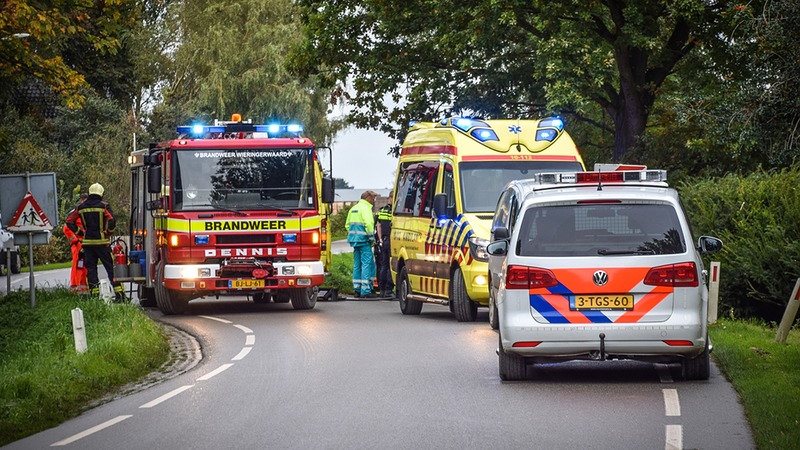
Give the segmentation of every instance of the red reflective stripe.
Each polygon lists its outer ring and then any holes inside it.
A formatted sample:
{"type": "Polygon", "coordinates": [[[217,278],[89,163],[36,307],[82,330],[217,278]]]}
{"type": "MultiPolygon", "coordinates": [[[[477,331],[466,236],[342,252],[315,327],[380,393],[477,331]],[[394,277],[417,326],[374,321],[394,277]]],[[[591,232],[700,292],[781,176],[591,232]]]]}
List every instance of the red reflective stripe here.
{"type": "MultiPolygon", "coordinates": [[[[497,155],[481,155],[463,156],[462,161],[475,161],[498,160],[519,160],[519,155],[507,155],[499,154],[497,155]]],[[[525,155],[526,160],[560,161],[577,161],[576,156],[562,155],[525,155]]]]}
{"type": "Polygon", "coordinates": [[[400,154],[404,156],[409,155],[418,155],[441,154],[446,154],[457,155],[457,149],[455,146],[435,145],[429,146],[417,146],[403,147],[400,154]]]}

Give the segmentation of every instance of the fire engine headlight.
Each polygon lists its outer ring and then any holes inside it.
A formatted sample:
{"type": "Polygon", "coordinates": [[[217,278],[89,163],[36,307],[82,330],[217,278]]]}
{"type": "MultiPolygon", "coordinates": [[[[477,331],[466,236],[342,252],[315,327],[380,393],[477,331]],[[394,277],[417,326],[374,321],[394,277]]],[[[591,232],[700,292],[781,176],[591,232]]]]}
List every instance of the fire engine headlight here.
{"type": "Polygon", "coordinates": [[[211,269],[209,268],[202,268],[198,269],[198,276],[202,278],[207,277],[211,277],[211,269]]]}
{"type": "Polygon", "coordinates": [[[488,253],[486,248],[489,243],[489,241],[485,239],[478,238],[474,236],[469,238],[469,243],[470,253],[473,258],[479,261],[485,262],[488,261],[488,253]]]}
{"type": "Polygon", "coordinates": [[[186,279],[192,279],[197,278],[198,274],[198,272],[196,268],[190,267],[188,267],[184,268],[180,268],[181,278],[186,279]]]}
{"type": "Polygon", "coordinates": [[[294,275],[295,273],[295,267],[293,266],[284,266],[282,269],[282,274],[285,275],[294,275]]]}
{"type": "Polygon", "coordinates": [[[310,265],[299,265],[298,267],[297,265],[298,275],[311,275],[312,273],[312,269],[310,265]]]}

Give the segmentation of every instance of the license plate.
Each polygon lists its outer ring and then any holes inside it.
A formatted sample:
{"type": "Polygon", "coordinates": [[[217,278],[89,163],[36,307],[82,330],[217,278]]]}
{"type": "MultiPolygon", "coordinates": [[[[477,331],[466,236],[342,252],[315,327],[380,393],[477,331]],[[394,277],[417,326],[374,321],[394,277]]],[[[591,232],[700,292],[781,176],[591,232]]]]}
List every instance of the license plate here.
{"type": "Polygon", "coordinates": [[[632,310],[634,303],[634,295],[613,295],[579,295],[570,297],[570,309],[575,310],[632,310]]]}
{"type": "Polygon", "coordinates": [[[264,280],[260,279],[238,279],[236,280],[229,280],[229,288],[239,289],[244,288],[258,288],[266,286],[264,280]]]}

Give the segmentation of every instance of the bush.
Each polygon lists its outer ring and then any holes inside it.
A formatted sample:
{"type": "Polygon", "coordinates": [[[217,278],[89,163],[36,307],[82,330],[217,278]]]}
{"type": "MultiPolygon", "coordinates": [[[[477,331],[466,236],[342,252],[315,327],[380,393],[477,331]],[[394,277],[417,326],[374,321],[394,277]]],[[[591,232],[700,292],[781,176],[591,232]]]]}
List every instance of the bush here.
{"type": "Polygon", "coordinates": [[[720,306],[729,308],[738,316],[757,316],[769,320],[780,320],[796,280],[800,274],[800,192],[800,164],[777,172],[757,171],[745,177],[730,175],[715,179],[682,182],[678,187],[694,228],[695,236],[710,235],[719,237],[725,244],[721,252],[709,257],[721,262],[720,306]]]}

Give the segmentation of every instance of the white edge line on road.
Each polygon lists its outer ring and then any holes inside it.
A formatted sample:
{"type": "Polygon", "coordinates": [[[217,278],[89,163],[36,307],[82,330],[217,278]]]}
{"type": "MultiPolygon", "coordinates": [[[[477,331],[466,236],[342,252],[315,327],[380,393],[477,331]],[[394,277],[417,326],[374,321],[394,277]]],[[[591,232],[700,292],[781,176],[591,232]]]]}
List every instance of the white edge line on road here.
{"type": "Polygon", "coordinates": [[[246,340],[245,345],[250,346],[254,345],[255,341],[255,337],[253,334],[249,334],[246,336],[246,340]]]}
{"type": "Polygon", "coordinates": [[[50,445],[51,447],[60,446],[64,446],[109,427],[126,419],[132,417],[132,415],[122,415],[88,429],[80,433],[74,435],[70,437],[54,443],[50,445]]]}
{"type": "Polygon", "coordinates": [[[663,395],[665,407],[665,412],[666,416],[671,417],[677,417],[681,415],[680,404],[677,389],[663,389],[663,395]]]}
{"type": "Polygon", "coordinates": [[[195,385],[185,385],[180,387],[149,402],[144,404],[139,407],[141,409],[146,408],[150,408],[155,406],[193,387],[195,385]]]}
{"type": "Polygon", "coordinates": [[[250,329],[242,325],[237,324],[233,326],[239,329],[245,333],[247,333],[249,334],[254,332],[250,329]]]}
{"type": "Polygon", "coordinates": [[[213,371],[197,379],[197,381],[205,381],[211,378],[233,366],[233,365],[234,364],[230,363],[229,364],[225,364],[219,367],[213,371]]]}
{"type": "Polygon", "coordinates": [[[683,450],[682,435],[682,425],[666,425],[665,436],[666,434],[665,450],[683,450]]]}
{"type": "Polygon", "coordinates": [[[210,316],[200,315],[196,317],[199,317],[216,321],[227,324],[231,324],[232,322],[225,319],[218,318],[210,316]]]}
{"type": "Polygon", "coordinates": [[[243,359],[251,351],[252,347],[247,346],[249,347],[245,347],[231,360],[236,361],[243,359]]]}

